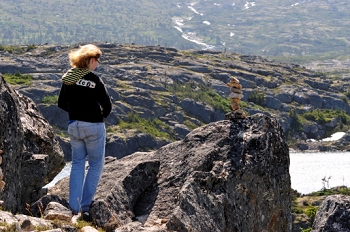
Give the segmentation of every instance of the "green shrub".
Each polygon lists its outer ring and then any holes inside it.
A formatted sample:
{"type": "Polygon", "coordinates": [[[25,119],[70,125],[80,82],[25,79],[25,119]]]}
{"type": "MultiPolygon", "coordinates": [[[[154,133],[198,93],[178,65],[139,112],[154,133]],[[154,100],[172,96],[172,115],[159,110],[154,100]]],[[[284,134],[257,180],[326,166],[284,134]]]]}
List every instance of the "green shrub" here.
{"type": "Polygon", "coordinates": [[[248,101],[258,105],[263,105],[265,102],[265,94],[262,92],[256,91],[252,93],[251,93],[248,98],[248,101]]]}
{"type": "Polygon", "coordinates": [[[14,73],[16,74],[3,74],[3,76],[6,82],[13,85],[19,84],[17,85],[31,85],[32,83],[33,77],[31,75],[21,74],[18,72],[14,73]]]}
{"type": "Polygon", "coordinates": [[[305,229],[301,228],[300,227],[300,231],[303,232],[311,232],[312,228],[310,227],[305,229]]]}
{"type": "Polygon", "coordinates": [[[16,224],[15,223],[9,224],[8,224],[5,222],[0,222],[0,227],[5,227],[3,231],[11,232],[15,232],[17,231],[16,226],[16,224]]]}
{"type": "Polygon", "coordinates": [[[191,130],[192,130],[198,127],[196,124],[188,120],[186,120],[184,121],[184,125],[185,125],[191,130]]]}
{"type": "Polygon", "coordinates": [[[138,114],[134,113],[129,113],[124,121],[122,119],[118,125],[120,129],[136,129],[141,132],[150,134],[153,137],[159,137],[174,140],[174,134],[170,127],[163,122],[158,119],[151,120],[149,119],[145,119],[141,118],[138,114]]]}
{"type": "Polygon", "coordinates": [[[350,91],[348,91],[343,94],[348,98],[350,98],[350,91]]]}
{"type": "Polygon", "coordinates": [[[58,95],[47,95],[43,97],[41,101],[44,104],[48,104],[50,105],[57,104],[58,100],[58,95]]]}
{"type": "Polygon", "coordinates": [[[296,113],[295,109],[291,109],[289,113],[289,117],[292,119],[289,131],[290,132],[292,133],[301,132],[303,128],[303,118],[299,115],[296,113]]]}
{"type": "Polygon", "coordinates": [[[204,85],[200,85],[196,83],[190,81],[190,82],[182,84],[178,83],[174,83],[173,85],[168,85],[167,88],[171,93],[175,95],[181,100],[188,98],[192,99],[196,101],[203,102],[213,107],[214,109],[219,110],[225,113],[229,112],[230,110],[230,100],[222,97],[218,94],[213,91],[210,87],[204,85]]]}
{"type": "Polygon", "coordinates": [[[313,220],[316,215],[317,211],[318,208],[314,206],[311,206],[307,208],[304,212],[307,216],[313,220]]]}
{"type": "Polygon", "coordinates": [[[300,207],[296,206],[292,206],[291,210],[292,208],[292,213],[298,214],[302,214],[303,212],[303,211],[300,207]]]}
{"type": "Polygon", "coordinates": [[[0,45],[0,51],[6,51],[10,53],[22,53],[27,52],[31,50],[36,48],[37,46],[33,44],[31,45],[22,46],[6,45],[0,45]]]}
{"type": "Polygon", "coordinates": [[[339,194],[350,196],[350,188],[342,187],[340,187],[339,190],[339,194]]]}
{"type": "Polygon", "coordinates": [[[339,110],[323,109],[316,109],[309,112],[304,113],[302,116],[309,120],[316,121],[322,124],[324,124],[328,122],[332,119],[335,118],[339,118],[343,124],[350,124],[350,116],[344,111],[337,109],[339,110]]]}

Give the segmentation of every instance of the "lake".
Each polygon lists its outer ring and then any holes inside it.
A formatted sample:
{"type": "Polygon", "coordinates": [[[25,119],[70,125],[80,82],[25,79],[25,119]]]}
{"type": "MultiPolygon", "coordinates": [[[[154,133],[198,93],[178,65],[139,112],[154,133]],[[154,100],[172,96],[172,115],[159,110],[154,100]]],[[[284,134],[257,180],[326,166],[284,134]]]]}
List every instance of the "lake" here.
{"type": "Polygon", "coordinates": [[[299,192],[304,194],[320,190],[324,187],[329,188],[338,186],[342,185],[349,186],[350,184],[350,152],[318,152],[314,153],[290,153],[290,171],[292,188],[299,192]],[[321,181],[325,177],[325,182],[321,181]]]}
{"type": "MultiPolygon", "coordinates": [[[[290,153],[290,171],[292,188],[301,193],[305,194],[320,190],[324,187],[329,188],[342,185],[349,186],[350,184],[350,152],[337,152],[333,153],[329,152],[317,152],[313,153],[290,153]],[[325,178],[325,183],[321,180],[325,178]]],[[[71,163],[67,163],[61,172],[56,176],[54,180],[44,187],[51,187],[59,180],[69,175],[70,173],[71,163]]]]}

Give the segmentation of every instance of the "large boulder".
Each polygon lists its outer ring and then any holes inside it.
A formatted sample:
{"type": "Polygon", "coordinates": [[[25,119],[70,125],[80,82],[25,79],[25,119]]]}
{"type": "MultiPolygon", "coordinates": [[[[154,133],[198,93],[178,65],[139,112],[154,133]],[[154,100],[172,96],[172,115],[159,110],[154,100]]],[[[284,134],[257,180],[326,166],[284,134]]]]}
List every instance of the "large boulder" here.
{"type": "Polygon", "coordinates": [[[346,232],[350,231],[350,196],[338,195],[333,195],[325,198],[318,210],[316,214],[314,222],[312,228],[312,232],[346,232]]]}
{"type": "MultiPolygon", "coordinates": [[[[191,132],[182,140],[167,145],[154,152],[138,152],[118,160],[112,157],[107,157],[104,170],[91,211],[94,222],[98,225],[108,229],[119,227],[118,231],[142,230],[147,231],[279,231],[291,231],[292,224],[291,207],[291,184],[289,170],[289,151],[284,139],[282,129],[276,120],[262,114],[258,114],[242,119],[233,121],[225,120],[214,122],[196,129],[191,132]]],[[[68,178],[65,178],[48,190],[50,194],[68,198],[68,178]]]]}
{"type": "Polygon", "coordinates": [[[0,192],[0,199],[4,201],[3,208],[13,213],[25,211],[26,203],[30,204],[38,199],[42,196],[41,190],[43,186],[50,182],[64,166],[63,153],[55,136],[52,128],[41,114],[36,104],[30,99],[12,89],[4,80],[0,73],[0,156],[1,160],[0,181],[1,185],[0,192]]]}

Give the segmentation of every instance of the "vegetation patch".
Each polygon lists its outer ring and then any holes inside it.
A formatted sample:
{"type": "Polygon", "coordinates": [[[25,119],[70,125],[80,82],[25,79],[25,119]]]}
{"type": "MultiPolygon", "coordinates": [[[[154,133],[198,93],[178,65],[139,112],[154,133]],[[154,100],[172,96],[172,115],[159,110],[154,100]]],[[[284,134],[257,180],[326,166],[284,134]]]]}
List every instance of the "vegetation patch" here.
{"type": "Polygon", "coordinates": [[[6,82],[13,85],[30,85],[32,84],[33,76],[19,73],[19,72],[14,73],[16,74],[3,74],[3,76],[6,82]]]}
{"type": "Polygon", "coordinates": [[[305,119],[320,122],[318,123],[324,124],[331,121],[334,118],[339,118],[342,123],[345,124],[349,124],[350,122],[350,116],[346,114],[346,112],[340,110],[320,109],[316,109],[309,112],[307,112],[302,115],[305,119]]]}
{"type": "MultiPolygon", "coordinates": [[[[174,141],[175,141],[175,135],[174,133],[169,126],[160,120],[158,119],[152,119],[154,120],[141,118],[137,113],[132,112],[127,115],[127,116],[125,120],[121,120],[116,128],[119,129],[136,129],[141,132],[144,133],[150,134],[152,137],[157,138],[157,137],[162,138],[168,139],[174,141]]],[[[109,129],[108,132],[113,132],[112,129],[109,129]]]]}
{"type": "Polygon", "coordinates": [[[184,83],[183,84],[179,83],[175,83],[172,85],[167,86],[167,88],[171,93],[176,95],[180,100],[187,98],[193,99],[195,101],[203,102],[213,107],[214,109],[219,110],[225,113],[229,112],[230,110],[230,101],[228,98],[224,98],[222,97],[218,94],[213,91],[210,87],[203,85],[198,85],[198,84],[191,81],[190,82],[184,83]]]}
{"type": "Polygon", "coordinates": [[[17,53],[15,54],[27,52],[32,50],[36,48],[37,46],[33,44],[31,45],[22,46],[8,45],[1,45],[0,43],[0,51],[3,51],[11,53],[17,53]]]}
{"type": "Polygon", "coordinates": [[[58,103],[58,97],[60,96],[56,95],[47,95],[43,97],[41,101],[44,104],[53,105],[58,103]]]}
{"type": "Polygon", "coordinates": [[[251,102],[252,102],[258,105],[263,105],[265,102],[265,95],[264,93],[259,91],[254,91],[256,92],[251,93],[248,98],[248,101],[251,102]]]}
{"type": "MultiPolygon", "coordinates": [[[[346,186],[337,186],[339,187],[330,188],[326,188],[324,187],[320,190],[309,194],[301,195],[296,194],[296,190],[293,195],[292,208],[292,213],[296,214],[297,215],[303,215],[307,216],[309,224],[312,225],[316,215],[318,209],[318,205],[320,205],[325,198],[327,196],[339,194],[350,196],[350,189],[346,186]]],[[[307,227],[309,228],[301,228],[299,229],[303,232],[309,232],[311,231],[311,227],[307,227]]]]}

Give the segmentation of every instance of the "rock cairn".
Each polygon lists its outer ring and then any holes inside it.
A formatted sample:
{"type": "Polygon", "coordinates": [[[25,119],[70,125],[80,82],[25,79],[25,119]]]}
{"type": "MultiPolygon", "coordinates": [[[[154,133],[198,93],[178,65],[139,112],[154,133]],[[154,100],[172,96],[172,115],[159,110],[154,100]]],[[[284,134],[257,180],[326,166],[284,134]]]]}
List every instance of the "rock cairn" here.
{"type": "Polygon", "coordinates": [[[230,105],[231,112],[227,113],[225,116],[227,120],[232,119],[241,119],[246,118],[245,112],[244,111],[240,109],[239,103],[243,97],[242,85],[240,84],[238,79],[234,77],[231,77],[230,80],[231,81],[227,83],[227,86],[230,88],[231,92],[229,96],[231,102],[230,105]]]}

